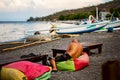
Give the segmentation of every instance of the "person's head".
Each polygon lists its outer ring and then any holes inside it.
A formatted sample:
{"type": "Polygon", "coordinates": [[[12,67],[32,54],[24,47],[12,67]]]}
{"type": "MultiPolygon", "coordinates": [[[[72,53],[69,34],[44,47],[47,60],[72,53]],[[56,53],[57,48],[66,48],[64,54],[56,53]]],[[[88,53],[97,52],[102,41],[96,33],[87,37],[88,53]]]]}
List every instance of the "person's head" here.
{"type": "Polygon", "coordinates": [[[74,42],[79,42],[79,40],[75,38],[71,41],[74,42]]]}

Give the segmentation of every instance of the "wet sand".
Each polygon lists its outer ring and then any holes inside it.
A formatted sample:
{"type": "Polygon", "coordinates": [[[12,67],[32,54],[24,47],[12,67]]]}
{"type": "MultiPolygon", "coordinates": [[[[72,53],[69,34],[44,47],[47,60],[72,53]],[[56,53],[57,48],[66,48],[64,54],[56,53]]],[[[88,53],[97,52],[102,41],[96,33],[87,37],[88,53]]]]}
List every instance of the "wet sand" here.
{"type": "MultiPolygon", "coordinates": [[[[74,38],[78,38],[80,41],[81,42],[98,42],[103,44],[102,51],[102,53],[101,54],[97,54],[97,49],[91,51],[94,53],[96,53],[88,57],[90,57],[90,61],[89,66],[84,68],[84,69],[77,71],[73,72],[63,71],[59,71],[55,73],[53,72],[52,71],[51,78],[50,80],[102,80],[102,73],[101,75],[102,70],[101,65],[107,61],[118,60],[120,60],[120,47],[119,49],[120,43],[120,30],[116,31],[115,31],[111,33],[105,32],[97,32],[89,33],[85,33],[79,36],[78,36],[74,38]]],[[[47,43],[42,44],[38,44],[31,46],[18,49],[4,52],[1,54],[0,55],[0,60],[9,59],[19,57],[22,55],[32,53],[36,54],[36,55],[40,54],[44,55],[42,54],[47,54],[52,55],[52,50],[50,49],[61,46],[65,44],[67,44],[73,39],[71,38],[61,38],[61,39],[47,43]]]]}

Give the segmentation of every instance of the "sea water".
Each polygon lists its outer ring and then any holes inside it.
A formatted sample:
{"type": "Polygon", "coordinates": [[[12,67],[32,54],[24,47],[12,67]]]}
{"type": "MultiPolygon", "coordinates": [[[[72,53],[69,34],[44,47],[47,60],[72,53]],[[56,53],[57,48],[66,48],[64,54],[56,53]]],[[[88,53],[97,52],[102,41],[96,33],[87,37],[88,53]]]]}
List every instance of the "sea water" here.
{"type": "Polygon", "coordinates": [[[49,31],[53,24],[54,25],[58,27],[60,27],[67,26],[65,27],[70,26],[72,26],[72,24],[68,24],[56,22],[49,22],[45,21],[33,22],[19,21],[0,21],[0,44],[5,42],[18,41],[24,41],[25,37],[29,35],[33,35],[36,31],[40,31],[39,32],[44,34],[49,33],[49,31]]]}
{"type": "Polygon", "coordinates": [[[22,41],[25,37],[27,34],[32,34],[36,31],[44,30],[40,33],[48,33],[51,26],[50,22],[44,22],[46,21],[42,22],[44,21],[38,22],[32,22],[18,21],[4,21],[0,22],[0,43],[14,41],[22,41]]]}

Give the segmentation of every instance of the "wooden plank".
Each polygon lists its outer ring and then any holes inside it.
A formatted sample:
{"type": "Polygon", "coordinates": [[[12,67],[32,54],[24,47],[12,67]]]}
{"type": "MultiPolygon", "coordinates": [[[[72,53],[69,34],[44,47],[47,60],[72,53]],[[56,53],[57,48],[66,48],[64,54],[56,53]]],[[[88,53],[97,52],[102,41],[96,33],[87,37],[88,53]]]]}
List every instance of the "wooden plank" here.
{"type": "MultiPolygon", "coordinates": [[[[83,51],[88,53],[89,56],[90,54],[90,50],[93,49],[98,49],[98,53],[101,53],[102,51],[102,45],[104,44],[99,43],[85,42],[80,43],[83,45],[83,51]]],[[[54,58],[57,54],[58,53],[64,53],[66,50],[68,45],[66,43],[65,45],[57,48],[53,48],[52,50],[53,52],[53,56],[54,58]]]]}
{"type": "Polygon", "coordinates": [[[88,42],[84,42],[82,43],[81,43],[85,49],[83,50],[86,51],[90,56],[90,50],[93,49],[98,49],[98,53],[101,53],[102,51],[102,45],[104,44],[100,43],[96,43],[88,42]]]}
{"type": "Polygon", "coordinates": [[[49,55],[38,55],[36,56],[23,58],[18,58],[20,57],[16,58],[8,59],[4,60],[0,60],[0,70],[1,68],[1,67],[8,64],[13,62],[24,61],[28,61],[35,62],[42,61],[42,64],[45,65],[46,65],[47,57],[49,55]]]}

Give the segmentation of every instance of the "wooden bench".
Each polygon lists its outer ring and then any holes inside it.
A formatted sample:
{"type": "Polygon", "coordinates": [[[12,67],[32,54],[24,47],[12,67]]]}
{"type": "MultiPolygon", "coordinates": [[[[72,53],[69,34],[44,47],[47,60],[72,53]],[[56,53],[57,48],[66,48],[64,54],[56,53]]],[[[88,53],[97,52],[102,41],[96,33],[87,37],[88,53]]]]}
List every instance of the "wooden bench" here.
{"type": "Polygon", "coordinates": [[[83,51],[87,52],[90,56],[90,50],[94,49],[98,49],[98,52],[99,54],[102,53],[102,45],[104,44],[100,43],[97,43],[87,42],[83,42],[81,43],[83,46],[83,51]]]}
{"type": "MultiPolygon", "coordinates": [[[[104,44],[100,43],[97,43],[85,42],[80,43],[83,45],[83,50],[85,53],[86,51],[89,56],[90,54],[90,50],[93,49],[98,49],[98,53],[101,53],[102,51],[102,45],[104,44]]],[[[52,49],[53,53],[53,57],[55,57],[57,54],[58,53],[62,54],[65,53],[68,45],[66,44],[60,47],[56,48],[54,48],[52,49]]]]}
{"type": "Polygon", "coordinates": [[[1,67],[8,64],[13,62],[24,61],[28,61],[35,62],[42,61],[42,64],[45,65],[46,65],[47,60],[47,56],[49,55],[40,55],[31,57],[23,58],[19,58],[19,57],[14,59],[12,58],[13,59],[0,60],[0,69],[1,71],[1,67]]]}

